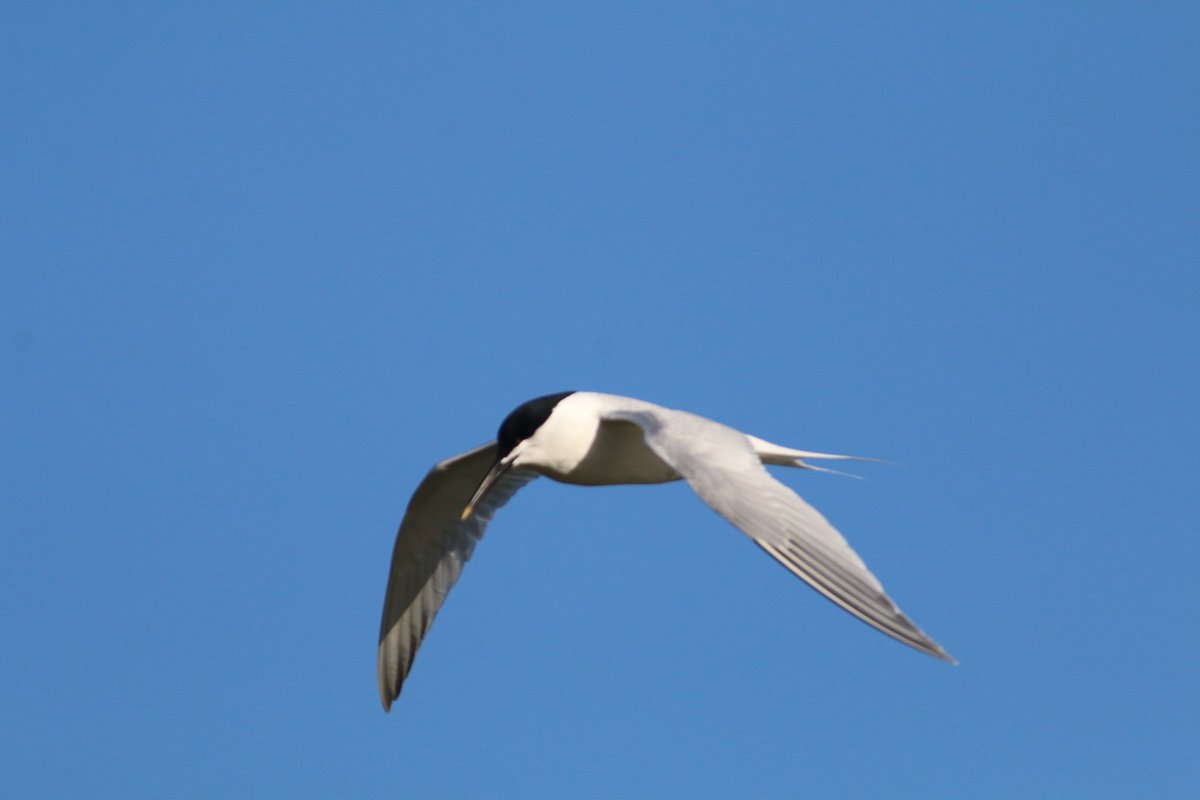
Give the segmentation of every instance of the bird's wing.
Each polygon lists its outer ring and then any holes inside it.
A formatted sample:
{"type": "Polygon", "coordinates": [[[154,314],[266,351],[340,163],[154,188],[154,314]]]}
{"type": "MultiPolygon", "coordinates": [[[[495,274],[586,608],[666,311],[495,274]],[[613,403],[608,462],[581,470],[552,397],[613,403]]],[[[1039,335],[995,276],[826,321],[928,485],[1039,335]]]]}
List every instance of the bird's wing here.
{"type": "Polygon", "coordinates": [[[493,442],[437,464],[426,476],[412,496],[395,541],[382,618],[378,658],[378,676],[381,699],[386,711],[399,694],[422,640],[496,510],[503,506],[516,491],[538,475],[532,471],[513,469],[506,472],[480,501],[469,518],[462,521],[461,513],[496,457],[497,448],[493,442]]]}
{"type": "Polygon", "coordinates": [[[847,541],[820,513],[768,473],[745,434],[721,424],[693,414],[639,404],[630,408],[615,408],[604,413],[607,419],[631,422],[642,428],[647,446],[685,479],[703,501],[753,540],[782,565],[838,605],[879,630],[920,651],[955,664],[954,659],[901,612],[847,541]]]}

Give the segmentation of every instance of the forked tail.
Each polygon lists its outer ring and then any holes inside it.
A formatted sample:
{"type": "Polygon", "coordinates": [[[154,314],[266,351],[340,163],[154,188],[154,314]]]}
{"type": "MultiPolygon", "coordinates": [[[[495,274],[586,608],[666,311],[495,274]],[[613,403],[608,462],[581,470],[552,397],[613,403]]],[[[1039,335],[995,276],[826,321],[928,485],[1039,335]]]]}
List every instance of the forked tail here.
{"type": "Polygon", "coordinates": [[[763,464],[795,467],[820,472],[861,479],[860,476],[807,463],[805,459],[841,460],[882,463],[889,463],[880,459],[865,457],[807,451],[781,446],[747,434],[747,437],[763,464]]]}

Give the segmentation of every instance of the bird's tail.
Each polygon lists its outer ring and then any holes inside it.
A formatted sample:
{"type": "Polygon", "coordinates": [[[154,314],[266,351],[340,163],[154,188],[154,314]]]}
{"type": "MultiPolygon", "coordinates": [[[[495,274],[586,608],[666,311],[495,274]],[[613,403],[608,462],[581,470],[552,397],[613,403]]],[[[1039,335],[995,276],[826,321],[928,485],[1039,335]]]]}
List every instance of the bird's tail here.
{"type": "Polygon", "coordinates": [[[815,452],[785,447],[752,436],[746,435],[763,464],[795,467],[824,473],[835,474],[860,479],[860,476],[807,463],[806,459],[831,460],[846,460],[867,462],[888,463],[875,458],[815,452]]]}

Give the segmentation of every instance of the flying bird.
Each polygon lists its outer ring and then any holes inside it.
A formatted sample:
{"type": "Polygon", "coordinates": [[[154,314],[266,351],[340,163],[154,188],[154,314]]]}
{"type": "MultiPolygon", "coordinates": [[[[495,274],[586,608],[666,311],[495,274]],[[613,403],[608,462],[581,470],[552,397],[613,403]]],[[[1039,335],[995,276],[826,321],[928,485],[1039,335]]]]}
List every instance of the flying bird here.
{"type": "Polygon", "coordinates": [[[955,660],[900,611],[843,536],[816,510],[768,473],[764,464],[824,471],[804,459],[850,459],[854,457],[797,450],[777,445],[700,416],[627,397],[589,392],[563,392],[536,398],[517,407],[501,423],[496,440],[435,465],[412,495],[395,541],[383,611],[378,657],[379,690],[385,711],[399,695],[422,640],[493,515],[523,486],[540,475],[565,483],[580,485],[653,484],[683,479],[702,500],[795,575],[851,614],[906,645],[953,664],[955,660]]]}

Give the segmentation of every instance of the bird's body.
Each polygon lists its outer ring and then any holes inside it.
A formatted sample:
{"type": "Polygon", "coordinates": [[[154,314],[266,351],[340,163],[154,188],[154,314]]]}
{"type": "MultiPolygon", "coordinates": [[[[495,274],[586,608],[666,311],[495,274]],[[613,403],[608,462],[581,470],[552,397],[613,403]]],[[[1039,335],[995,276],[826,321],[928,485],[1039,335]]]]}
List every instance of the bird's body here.
{"type": "Polygon", "coordinates": [[[635,424],[611,418],[612,412],[650,406],[634,399],[588,392],[574,392],[561,399],[553,408],[553,413],[526,439],[516,445],[524,447],[523,463],[537,465],[533,468],[542,475],[564,483],[589,486],[662,483],[680,479],[680,475],[647,446],[642,430],[635,424]]]}
{"type": "Polygon", "coordinates": [[[708,504],[798,577],[851,613],[906,644],[947,661],[953,660],[894,606],[872,574],[836,530],[821,515],[765,470],[764,463],[820,470],[803,459],[842,459],[851,457],[797,450],[774,444],[697,415],[669,409],[637,399],[590,392],[565,392],[532,400],[516,408],[501,424],[497,441],[437,464],[414,493],[397,536],[385,602],[379,652],[379,684],[385,710],[398,695],[421,641],[494,512],[522,486],[539,475],[576,485],[654,484],[683,479],[708,504]]]}

